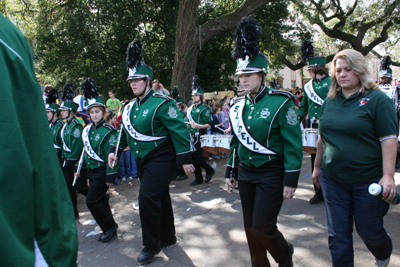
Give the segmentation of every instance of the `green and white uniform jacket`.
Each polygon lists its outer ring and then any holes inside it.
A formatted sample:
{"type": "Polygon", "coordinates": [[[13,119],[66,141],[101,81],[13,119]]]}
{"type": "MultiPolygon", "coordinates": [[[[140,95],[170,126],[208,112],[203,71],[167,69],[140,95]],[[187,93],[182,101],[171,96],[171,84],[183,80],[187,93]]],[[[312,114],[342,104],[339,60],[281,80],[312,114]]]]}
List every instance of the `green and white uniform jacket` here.
{"type": "Polygon", "coordinates": [[[65,159],[64,166],[73,167],[80,158],[83,147],[82,137],[83,126],[76,117],[72,117],[71,119],[66,122],[61,131],[61,135],[63,146],[63,155],[62,155],[65,159]]]}
{"type": "MultiPolygon", "coordinates": [[[[141,99],[136,98],[124,107],[122,117],[123,129],[121,134],[118,156],[128,144],[132,153],[136,159],[140,158],[142,159],[167,140],[171,138],[176,154],[176,164],[191,164],[190,142],[190,138],[188,130],[178,109],[174,100],[169,97],[155,93],[154,90],[151,90],[141,99]]],[[[110,148],[110,152],[114,152],[117,144],[118,138],[113,141],[113,146],[110,148]]],[[[121,129],[118,129],[119,136],[121,129]]]]}
{"type": "Polygon", "coordinates": [[[52,135],[53,144],[55,149],[56,149],[57,153],[61,153],[63,145],[61,135],[61,130],[65,123],[61,120],[60,119],[56,119],[55,121],[50,124],[50,131],[52,135]]]}
{"type": "Polygon", "coordinates": [[[331,84],[331,80],[329,76],[325,76],[321,80],[315,79],[308,82],[304,85],[304,97],[302,102],[297,113],[302,121],[308,113],[309,117],[319,119],[322,105],[324,101],[328,94],[331,84]]]}
{"type": "MultiPolygon", "coordinates": [[[[197,105],[193,104],[192,106],[187,109],[187,117],[189,122],[193,121],[200,125],[209,124],[210,124],[210,127],[213,120],[212,117],[212,112],[210,108],[202,103],[197,104],[197,105]]],[[[190,126],[190,134],[194,134],[201,131],[205,132],[206,129],[194,129],[190,126]]]]}
{"type": "Polygon", "coordinates": [[[287,92],[264,87],[254,99],[247,96],[238,98],[230,110],[230,120],[234,134],[230,146],[231,151],[228,162],[227,175],[231,171],[228,169],[233,167],[233,152],[235,149],[235,167],[238,166],[239,161],[248,166],[258,167],[272,160],[281,154],[284,158],[284,166],[285,172],[283,184],[285,186],[297,187],[302,161],[302,140],[300,126],[293,99],[293,95],[287,92]]]}
{"type": "MultiPolygon", "coordinates": [[[[106,164],[107,168],[106,173],[106,182],[114,183],[117,174],[119,169],[119,160],[117,166],[116,164],[112,170],[108,164],[108,153],[113,141],[116,139],[117,132],[115,128],[106,122],[103,118],[96,126],[92,123],[86,126],[83,130],[82,135],[82,139],[84,146],[85,153],[84,154],[84,161],[82,167],[93,169],[97,168],[106,164]]],[[[75,164],[78,165],[79,161],[75,164]]]]}

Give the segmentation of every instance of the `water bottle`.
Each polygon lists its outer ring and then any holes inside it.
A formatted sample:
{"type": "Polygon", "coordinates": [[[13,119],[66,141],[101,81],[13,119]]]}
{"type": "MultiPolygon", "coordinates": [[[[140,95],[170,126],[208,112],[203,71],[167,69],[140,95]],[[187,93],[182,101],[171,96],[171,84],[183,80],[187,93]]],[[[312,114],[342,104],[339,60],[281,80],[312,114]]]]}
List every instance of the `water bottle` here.
{"type": "MultiPolygon", "coordinates": [[[[376,183],[372,183],[369,187],[369,189],[368,190],[371,195],[382,198],[383,190],[383,186],[376,183]]],[[[399,204],[400,202],[400,196],[397,192],[396,195],[394,199],[390,200],[391,201],[383,200],[391,204],[399,204]]]]}

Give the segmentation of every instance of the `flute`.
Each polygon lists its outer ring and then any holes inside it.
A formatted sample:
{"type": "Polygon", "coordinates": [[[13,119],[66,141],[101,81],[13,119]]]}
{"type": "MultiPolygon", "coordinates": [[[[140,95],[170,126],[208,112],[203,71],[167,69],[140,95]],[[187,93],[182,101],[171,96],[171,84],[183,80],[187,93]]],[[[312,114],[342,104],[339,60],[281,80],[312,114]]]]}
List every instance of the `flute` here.
{"type": "Polygon", "coordinates": [[[76,173],[74,176],[74,178],[72,186],[75,186],[76,182],[78,177],[77,174],[80,174],[84,158],[84,155],[85,151],[83,148],[81,155],[78,165],[76,173]]]}
{"type": "MultiPolygon", "coordinates": [[[[116,156],[118,153],[118,151],[121,139],[121,135],[123,131],[123,125],[121,124],[120,132],[118,136],[116,147],[115,154],[116,156]]],[[[115,159],[112,165],[112,168],[116,167],[115,166],[116,162],[115,159]]]]}

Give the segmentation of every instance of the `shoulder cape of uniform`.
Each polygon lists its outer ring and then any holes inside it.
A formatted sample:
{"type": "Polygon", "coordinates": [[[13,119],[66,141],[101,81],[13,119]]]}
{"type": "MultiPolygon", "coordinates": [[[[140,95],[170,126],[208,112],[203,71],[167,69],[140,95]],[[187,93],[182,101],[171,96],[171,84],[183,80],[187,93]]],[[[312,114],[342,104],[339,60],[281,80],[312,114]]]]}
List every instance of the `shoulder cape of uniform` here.
{"type": "Polygon", "coordinates": [[[73,121],[72,119],[72,124],[73,122],[74,126],[79,125],[83,127],[82,125],[78,120],[74,119],[73,121]]]}
{"type": "Polygon", "coordinates": [[[295,99],[294,95],[287,91],[279,90],[269,90],[269,95],[283,95],[287,96],[287,97],[292,99],[295,100],[295,99]]]}
{"type": "Polygon", "coordinates": [[[112,131],[116,130],[113,126],[106,122],[103,124],[104,127],[112,131]]]}
{"type": "Polygon", "coordinates": [[[234,97],[232,100],[231,98],[231,102],[230,105],[232,106],[238,102],[243,100],[245,99],[245,95],[242,96],[238,97],[240,96],[234,97]]]}
{"type": "Polygon", "coordinates": [[[163,98],[168,100],[172,100],[172,98],[168,96],[162,94],[154,93],[153,94],[154,97],[163,98]]]}

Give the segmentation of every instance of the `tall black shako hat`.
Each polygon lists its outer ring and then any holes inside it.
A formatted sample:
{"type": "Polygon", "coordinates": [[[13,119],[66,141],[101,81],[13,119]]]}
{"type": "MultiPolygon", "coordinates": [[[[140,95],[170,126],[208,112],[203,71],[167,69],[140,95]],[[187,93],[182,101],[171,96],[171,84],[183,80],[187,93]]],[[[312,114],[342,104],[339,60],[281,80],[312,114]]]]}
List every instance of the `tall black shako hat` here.
{"type": "Polygon", "coordinates": [[[178,88],[179,87],[175,85],[172,90],[171,96],[175,101],[178,104],[183,103],[183,98],[179,96],[178,88]]]}
{"type": "Polygon", "coordinates": [[[391,57],[389,56],[384,56],[382,59],[381,63],[380,68],[379,76],[382,77],[387,77],[392,78],[392,69],[390,68],[391,62],[391,57]]]}
{"type": "Polygon", "coordinates": [[[57,103],[56,105],[56,101],[58,98],[58,94],[57,90],[53,88],[54,89],[51,89],[47,96],[46,103],[46,110],[48,111],[55,112],[59,114],[60,112],[60,107],[57,103]]]}
{"type": "Polygon", "coordinates": [[[97,85],[94,79],[90,78],[87,78],[81,87],[83,91],[83,93],[87,102],[87,107],[86,109],[88,110],[93,107],[101,107],[105,108],[105,106],[103,98],[99,96],[97,89],[97,85]]]}
{"type": "Polygon", "coordinates": [[[314,57],[314,49],[312,41],[308,40],[304,40],[301,47],[301,53],[303,61],[303,62],[307,63],[308,67],[308,71],[309,70],[313,67],[321,66],[325,66],[326,62],[326,57],[320,56],[314,57]]]}
{"type": "Polygon", "coordinates": [[[259,40],[262,33],[262,29],[257,20],[251,15],[241,19],[238,24],[235,31],[235,46],[232,54],[237,63],[237,67],[235,75],[238,75],[244,73],[256,73],[260,72],[267,73],[268,65],[268,60],[267,56],[259,52],[259,40]]]}
{"type": "Polygon", "coordinates": [[[145,64],[144,63],[142,57],[142,49],[143,49],[141,40],[136,39],[133,41],[128,45],[126,63],[127,61],[127,66],[129,70],[129,75],[127,79],[127,81],[134,79],[150,78],[151,80],[153,77],[153,69],[149,66],[145,64]]]}
{"type": "Polygon", "coordinates": [[[79,106],[79,104],[73,101],[73,99],[75,95],[74,88],[72,83],[67,83],[63,89],[63,93],[61,98],[62,102],[60,109],[71,110],[69,111],[74,111],[76,112],[79,106]]]}
{"type": "Polygon", "coordinates": [[[196,75],[193,76],[192,85],[192,95],[204,95],[204,91],[200,86],[199,79],[200,78],[196,75]]]}

